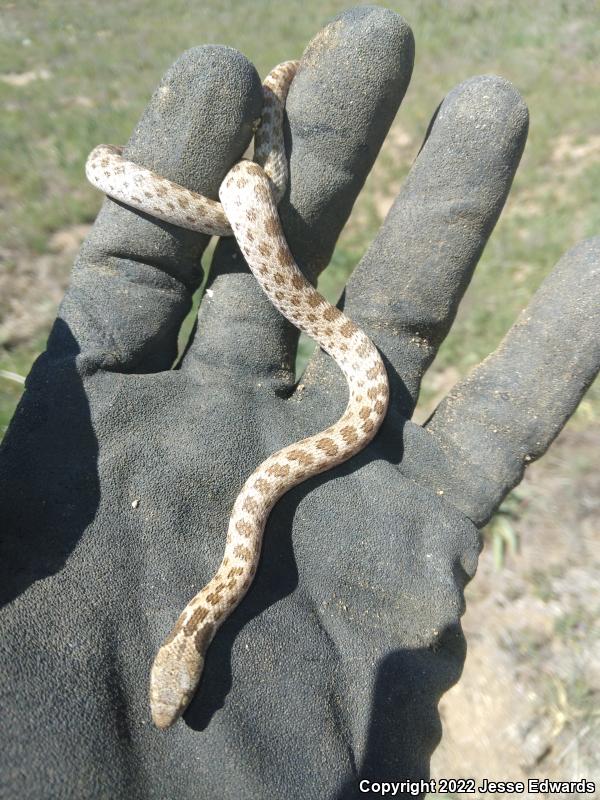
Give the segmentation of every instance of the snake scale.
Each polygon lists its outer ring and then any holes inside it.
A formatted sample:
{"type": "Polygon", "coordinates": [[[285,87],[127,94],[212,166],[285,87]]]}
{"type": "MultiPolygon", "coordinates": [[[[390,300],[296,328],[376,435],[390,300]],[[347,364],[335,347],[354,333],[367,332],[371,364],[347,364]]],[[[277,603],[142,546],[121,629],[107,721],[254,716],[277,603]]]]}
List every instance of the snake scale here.
{"type": "Polygon", "coordinates": [[[158,728],[169,728],[186,709],[200,681],[206,652],[217,630],[245,595],[256,573],[264,528],[272,508],[283,494],[304,480],[344,462],[364,448],[375,435],[386,414],[389,392],[387,376],[380,354],[365,333],[317,292],[297,266],[282,231],[277,205],[287,186],[288,170],[283,138],[283,116],[288,90],[299,64],[292,60],[276,66],[263,83],[263,108],[254,143],[254,161],[241,160],[230,169],[219,188],[220,203],[190,191],[124,158],[121,148],[103,144],[94,149],[86,162],[86,174],[91,183],[110,196],[130,206],[175,225],[217,236],[234,236],[245,259],[268,298],[291,323],[314,339],[339,365],[349,386],[349,401],[341,418],[327,429],[288,446],[266,458],[247,479],[235,501],[229,522],[224,557],[214,577],[190,601],[156,655],[150,678],[150,704],[153,721],[158,728]]]}

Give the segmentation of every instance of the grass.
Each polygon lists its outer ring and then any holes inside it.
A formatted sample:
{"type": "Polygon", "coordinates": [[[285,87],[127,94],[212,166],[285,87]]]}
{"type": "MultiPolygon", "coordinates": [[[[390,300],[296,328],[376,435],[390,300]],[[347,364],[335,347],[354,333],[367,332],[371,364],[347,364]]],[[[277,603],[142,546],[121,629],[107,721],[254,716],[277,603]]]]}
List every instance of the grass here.
{"type": "Polygon", "coordinates": [[[558,595],[553,586],[553,575],[538,569],[532,571],[529,577],[532,594],[537,597],[545,603],[548,603],[557,599],[558,595]]]}
{"type": "Polygon", "coordinates": [[[490,522],[484,529],[484,538],[491,545],[495,568],[500,571],[505,565],[508,556],[516,556],[519,549],[519,538],[514,527],[513,522],[519,518],[526,497],[520,487],[511,492],[505,499],[490,522]]]}
{"type": "MultiPolygon", "coordinates": [[[[405,16],[415,32],[417,51],[414,78],[397,121],[404,145],[386,147],[342,237],[332,264],[322,277],[321,288],[333,299],[380,224],[386,200],[390,200],[417,152],[433,110],[453,85],[474,74],[495,72],[511,80],[522,93],[531,111],[530,137],[510,199],[468,291],[454,328],[439,352],[435,368],[455,367],[462,375],[493,348],[563,251],[582,238],[599,232],[600,133],[597,117],[589,111],[597,105],[597,66],[600,50],[596,2],[547,0],[509,2],[505,0],[432,1],[385,4],[405,16]]],[[[68,226],[93,221],[101,199],[85,182],[82,165],[89,150],[99,141],[125,141],[163,71],[185,48],[212,41],[243,50],[263,75],[276,61],[299,55],[309,38],[333,15],[347,7],[348,2],[289,0],[283,12],[266,0],[193,3],[173,0],[167,6],[157,0],[116,0],[101,5],[88,0],[23,0],[1,4],[0,95],[4,119],[0,135],[0,220],[2,269],[7,272],[46,253],[50,234],[68,226]],[[14,75],[26,75],[31,80],[15,86],[14,75]]],[[[38,333],[26,341],[4,347],[0,354],[0,368],[24,374],[42,347],[51,319],[40,319],[38,333]]],[[[20,385],[0,378],[0,432],[5,428],[20,393],[20,385]]],[[[577,424],[596,423],[600,415],[600,390],[593,387],[577,415],[577,424]]],[[[0,315],[11,313],[8,301],[0,296],[0,315]]],[[[422,398],[427,402],[433,391],[425,381],[422,398]]],[[[300,357],[306,359],[309,349],[304,343],[300,357]]]]}

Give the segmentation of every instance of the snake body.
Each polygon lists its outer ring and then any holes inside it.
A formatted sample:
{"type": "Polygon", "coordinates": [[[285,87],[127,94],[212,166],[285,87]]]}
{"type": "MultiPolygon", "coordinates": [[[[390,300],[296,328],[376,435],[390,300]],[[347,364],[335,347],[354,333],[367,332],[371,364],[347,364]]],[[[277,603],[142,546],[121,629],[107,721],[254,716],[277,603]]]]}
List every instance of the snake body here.
{"type": "Polygon", "coordinates": [[[349,401],[341,418],[327,429],[295,443],[267,457],[248,478],[237,497],[230,517],[224,556],[215,576],[189,602],[156,656],[150,676],[150,707],[155,726],[165,729],[174,723],[189,704],[200,681],[206,652],[217,630],[246,594],[258,567],[263,532],[270,512],[282,495],[304,480],[339,465],[363,449],[375,435],[387,411],[389,388],[385,368],[377,349],[363,331],[315,290],[296,265],[283,233],[276,205],[286,189],[288,171],[283,140],[282,122],[287,91],[297,69],[297,62],[284,62],[271,72],[263,84],[264,103],[260,123],[256,132],[254,162],[241,160],[227,173],[219,189],[220,203],[201,196],[123,158],[120,148],[102,144],[91,153],[85,168],[91,182],[110,196],[168,222],[214,235],[234,235],[247,263],[269,299],[291,323],[314,339],[336,361],[346,377],[349,389],[349,401]]]}

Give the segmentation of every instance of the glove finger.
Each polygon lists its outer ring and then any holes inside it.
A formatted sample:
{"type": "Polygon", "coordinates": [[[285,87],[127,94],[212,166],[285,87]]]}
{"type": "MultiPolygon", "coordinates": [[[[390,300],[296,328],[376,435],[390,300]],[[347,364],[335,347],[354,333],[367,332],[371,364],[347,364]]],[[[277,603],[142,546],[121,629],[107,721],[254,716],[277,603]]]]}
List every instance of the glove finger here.
{"type": "MultiPolygon", "coordinates": [[[[410,418],[417,400],[421,379],[453,322],[460,300],[469,283],[478,260],[502,209],[520,159],[527,135],[528,113],[522,98],[511,84],[497,76],[480,76],[466,81],[454,88],[443,101],[431,124],[428,136],[401,190],[377,236],[349,280],[346,290],[345,313],[371,336],[386,358],[391,387],[391,407],[410,418]]],[[[324,379],[323,371],[333,369],[324,359],[311,375],[318,382],[324,379]]]]}
{"type": "MultiPolygon", "coordinates": [[[[170,368],[175,358],[180,325],[191,305],[191,297],[202,278],[200,259],[210,237],[167,224],[106,198],[92,231],[80,252],[58,316],[65,324],[56,324],[47,349],[58,358],[75,347],[92,366],[127,372],[151,372],[170,368]]],[[[221,181],[232,164],[241,157],[251,138],[253,121],[261,114],[262,88],[254,67],[242,55],[229,47],[207,46],[186,51],[167,71],[139,122],[125,150],[125,156],[193,190],[215,199],[221,181]]]]}
{"type": "MultiPolygon", "coordinates": [[[[336,241],[379,150],[406,89],[412,69],[414,50],[411,28],[396,14],[383,8],[361,7],[345,12],[323,29],[309,44],[289,93],[286,108],[286,146],[290,164],[289,188],[279,207],[283,228],[296,261],[313,282],[330,259],[336,241]]],[[[200,309],[197,334],[184,359],[182,368],[204,372],[208,369],[233,371],[238,380],[254,380],[258,377],[278,391],[294,383],[294,363],[298,334],[276,311],[253,278],[233,240],[220,241],[213,264],[208,293],[200,309]]]]}
{"type": "MultiPolygon", "coordinates": [[[[427,431],[439,444],[448,457],[448,466],[444,475],[435,475],[438,466],[430,463],[430,478],[451,502],[462,510],[479,526],[486,522],[509,491],[520,482],[526,466],[544,453],[575,409],[600,368],[600,236],[581,243],[565,254],[534,296],[495,352],[486,359],[444,399],[426,426],[427,431]]],[[[413,467],[403,464],[403,471],[413,467]]]]}

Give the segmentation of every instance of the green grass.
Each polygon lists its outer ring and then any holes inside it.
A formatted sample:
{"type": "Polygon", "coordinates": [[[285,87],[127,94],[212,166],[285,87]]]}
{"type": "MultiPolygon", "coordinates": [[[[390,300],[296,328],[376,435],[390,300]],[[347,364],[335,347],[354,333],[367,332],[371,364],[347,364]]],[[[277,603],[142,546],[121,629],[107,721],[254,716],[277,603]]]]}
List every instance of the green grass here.
{"type": "MultiPolygon", "coordinates": [[[[414,30],[417,46],[414,77],[398,120],[410,143],[399,159],[397,150],[387,149],[381,165],[360,199],[333,262],[320,281],[328,297],[334,298],[382,220],[375,198],[391,194],[417,151],[434,108],[453,85],[474,74],[495,72],[511,80],[522,93],[531,111],[530,137],[506,213],[500,221],[470,287],[455,326],[438,355],[436,367],[455,366],[462,375],[494,347],[537,286],[563,252],[581,238],[600,232],[600,205],[596,200],[600,176],[600,154],[597,150],[582,158],[553,159],[562,136],[574,145],[586,145],[600,135],[597,116],[597,66],[600,54],[600,33],[595,2],[547,0],[509,2],[505,0],[432,0],[410,3],[388,2],[387,6],[404,15],[414,30]]],[[[2,4],[0,75],[46,70],[50,76],[18,87],[0,81],[3,122],[0,132],[0,232],[0,253],[7,266],[46,253],[49,235],[63,227],[93,220],[101,200],[84,180],[83,165],[88,152],[98,141],[125,141],[162,73],[183,49],[203,43],[224,43],[244,51],[263,75],[276,61],[298,56],[311,36],[332,16],[348,6],[349,2],[290,0],[284,8],[265,1],[192,3],[188,1],[118,0],[100,4],[86,0],[21,0],[2,4]]],[[[42,345],[49,321],[45,320],[36,339],[0,354],[0,368],[25,373],[42,345]]],[[[6,425],[20,393],[19,385],[0,379],[0,433],[6,425]]],[[[600,392],[596,386],[588,395],[577,417],[582,425],[599,418],[600,392]]],[[[303,343],[301,358],[307,358],[308,348],[303,343]]],[[[6,310],[0,296],[0,315],[6,310]]],[[[431,391],[425,382],[424,399],[431,391]]]]}
{"type": "MultiPolygon", "coordinates": [[[[13,373],[23,377],[27,375],[33,361],[42,350],[44,345],[43,341],[37,340],[32,347],[25,347],[1,353],[0,362],[0,370],[13,373]]],[[[23,390],[23,385],[16,381],[0,375],[0,441],[4,435],[23,390]]]]}

